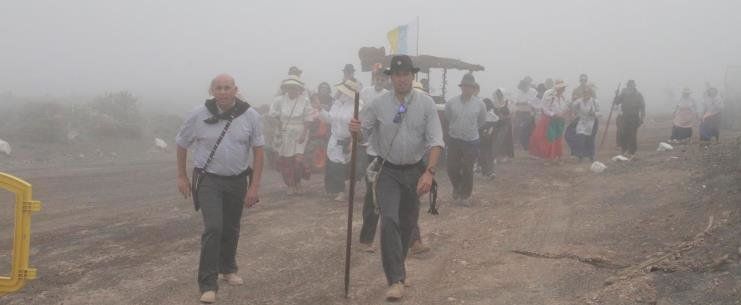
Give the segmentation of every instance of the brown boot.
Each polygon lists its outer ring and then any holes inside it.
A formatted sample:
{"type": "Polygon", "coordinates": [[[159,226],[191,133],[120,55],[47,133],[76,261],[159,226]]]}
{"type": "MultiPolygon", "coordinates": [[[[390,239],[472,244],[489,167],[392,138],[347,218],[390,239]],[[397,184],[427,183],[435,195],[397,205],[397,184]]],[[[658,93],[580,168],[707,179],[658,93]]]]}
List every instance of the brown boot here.
{"type": "Polygon", "coordinates": [[[375,253],[376,251],[376,249],[373,243],[366,243],[360,242],[359,245],[359,247],[362,252],[371,253],[375,253]]]}
{"type": "Polygon", "coordinates": [[[239,276],[235,273],[231,273],[229,274],[223,274],[221,278],[225,281],[230,285],[235,286],[239,286],[244,284],[244,280],[239,276]]]}
{"type": "Polygon", "coordinates": [[[403,296],[404,284],[400,282],[396,282],[398,283],[393,284],[388,290],[386,294],[386,300],[389,301],[393,302],[401,300],[403,296]]]}

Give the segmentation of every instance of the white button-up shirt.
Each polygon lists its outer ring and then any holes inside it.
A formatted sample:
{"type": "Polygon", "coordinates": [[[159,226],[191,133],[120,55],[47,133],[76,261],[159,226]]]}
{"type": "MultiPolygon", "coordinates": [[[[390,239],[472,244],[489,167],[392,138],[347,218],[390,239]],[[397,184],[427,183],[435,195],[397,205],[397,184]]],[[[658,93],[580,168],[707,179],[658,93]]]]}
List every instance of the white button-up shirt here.
{"type": "Polygon", "coordinates": [[[528,88],[528,90],[524,92],[520,89],[516,89],[513,101],[515,105],[515,111],[520,111],[531,112],[535,111],[540,108],[540,102],[537,96],[537,91],[532,88],[528,88]]]}
{"type": "Polygon", "coordinates": [[[487,118],[487,114],[486,107],[480,97],[473,96],[467,101],[463,101],[461,95],[449,99],[445,106],[445,117],[448,123],[448,135],[452,138],[465,141],[474,141],[479,139],[479,128],[484,125],[487,118]]]}

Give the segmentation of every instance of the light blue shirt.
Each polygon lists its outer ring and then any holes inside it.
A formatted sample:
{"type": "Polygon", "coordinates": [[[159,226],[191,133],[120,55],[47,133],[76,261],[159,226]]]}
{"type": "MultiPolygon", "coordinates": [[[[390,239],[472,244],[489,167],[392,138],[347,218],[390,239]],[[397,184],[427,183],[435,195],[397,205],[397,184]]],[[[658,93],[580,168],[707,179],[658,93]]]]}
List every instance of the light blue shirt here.
{"type": "MultiPolygon", "coordinates": [[[[250,108],[243,114],[233,120],[230,127],[215,153],[214,158],[205,171],[213,174],[225,176],[237,175],[245,171],[250,165],[252,151],[253,147],[261,147],[265,145],[261,116],[254,108],[250,108]]],[[[212,116],[205,106],[200,106],[189,115],[177,135],[175,141],[178,146],[192,151],[192,159],[194,167],[202,168],[205,164],[214,145],[225,126],[226,121],[222,120],[214,124],[207,124],[203,121],[212,116]]]]}
{"type": "Polygon", "coordinates": [[[399,123],[393,122],[401,105],[393,91],[381,95],[368,105],[361,118],[363,134],[373,147],[373,149],[380,157],[393,164],[400,165],[411,165],[420,162],[428,150],[433,147],[444,147],[443,135],[440,121],[435,104],[430,96],[413,89],[404,100],[406,110],[399,123]]]}

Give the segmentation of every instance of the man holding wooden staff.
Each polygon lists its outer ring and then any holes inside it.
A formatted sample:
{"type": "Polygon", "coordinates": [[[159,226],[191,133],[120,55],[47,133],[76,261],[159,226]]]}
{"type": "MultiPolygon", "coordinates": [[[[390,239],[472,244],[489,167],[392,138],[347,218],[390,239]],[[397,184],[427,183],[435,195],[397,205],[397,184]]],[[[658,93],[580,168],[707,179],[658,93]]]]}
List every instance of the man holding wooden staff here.
{"type": "Polygon", "coordinates": [[[420,70],[415,68],[410,57],[405,55],[398,55],[393,57],[389,66],[385,73],[390,75],[393,86],[392,90],[376,99],[363,114],[360,119],[353,119],[350,124],[350,132],[361,133],[370,143],[378,154],[375,170],[378,172],[375,184],[381,219],[381,247],[382,261],[389,288],[385,297],[390,301],[398,301],[403,297],[404,283],[406,279],[405,259],[409,249],[411,236],[419,215],[420,196],[429,192],[437,169],[438,160],[444,145],[442,129],[434,101],[429,96],[412,89],[415,74],[420,70]],[[423,163],[423,157],[429,152],[428,164],[423,163]]]}

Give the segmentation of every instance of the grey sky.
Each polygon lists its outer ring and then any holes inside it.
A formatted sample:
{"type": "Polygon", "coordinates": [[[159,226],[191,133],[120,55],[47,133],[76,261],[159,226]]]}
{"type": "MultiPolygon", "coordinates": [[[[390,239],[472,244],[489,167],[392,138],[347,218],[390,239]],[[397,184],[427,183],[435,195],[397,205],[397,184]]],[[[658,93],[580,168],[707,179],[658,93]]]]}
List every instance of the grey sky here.
{"type": "MultiPolygon", "coordinates": [[[[487,70],[476,75],[487,97],[496,87],[513,88],[524,75],[530,75],[538,82],[548,77],[561,78],[574,85],[580,73],[588,73],[599,88],[599,96],[606,101],[619,81],[635,78],[651,104],[663,103],[666,88],[680,89],[688,85],[699,94],[706,81],[721,87],[726,65],[741,65],[741,38],[737,32],[741,27],[741,0],[685,1],[677,0],[625,1],[586,0],[536,1],[416,1],[250,1],[64,0],[3,0],[0,6],[0,92],[11,91],[18,95],[94,95],[106,91],[128,89],[141,97],[145,106],[166,105],[179,112],[204,100],[210,78],[221,72],[234,74],[244,94],[255,104],[267,103],[292,64],[304,69],[304,79],[313,87],[321,81],[338,83],[344,63],[360,64],[356,53],[361,46],[386,46],[386,32],[396,26],[421,18],[422,51],[426,54],[458,58],[485,66],[487,70]]],[[[461,75],[453,73],[449,82],[456,85],[461,75]]],[[[358,76],[367,84],[369,76],[365,73],[358,76]]],[[[451,93],[458,93],[457,88],[451,87],[451,93]]]]}

